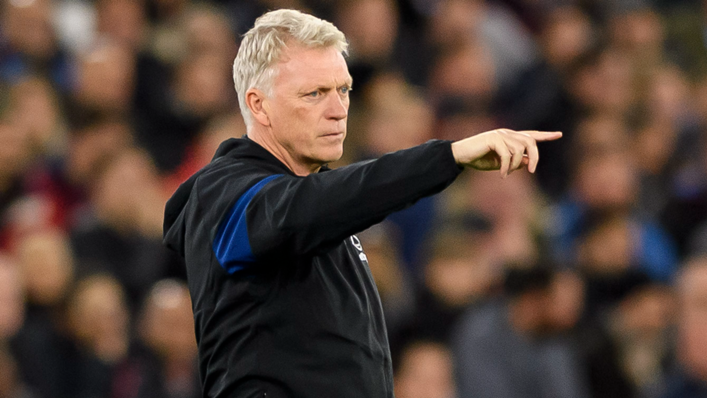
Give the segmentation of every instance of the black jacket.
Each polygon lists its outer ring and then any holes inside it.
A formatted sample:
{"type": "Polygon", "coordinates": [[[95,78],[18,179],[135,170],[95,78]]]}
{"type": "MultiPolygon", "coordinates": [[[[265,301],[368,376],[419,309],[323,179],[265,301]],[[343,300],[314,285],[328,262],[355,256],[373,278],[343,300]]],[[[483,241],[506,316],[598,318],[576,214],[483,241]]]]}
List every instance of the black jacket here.
{"type": "Polygon", "coordinates": [[[353,234],[381,221],[388,215],[447,187],[461,171],[454,161],[449,141],[432,141],[414,148],[385,155],[378,159],[301,177],[296,176],[269,152],[250,139],[229,139],[221,144],[212,162],[186,181],[167,203],[164,228],[164,243],[185,257],[192,300],[200,359],[200,371],[205,397],[301,397],[374,398],[393,397],[391,360],[380,300],[360,243],[353,234]]]}

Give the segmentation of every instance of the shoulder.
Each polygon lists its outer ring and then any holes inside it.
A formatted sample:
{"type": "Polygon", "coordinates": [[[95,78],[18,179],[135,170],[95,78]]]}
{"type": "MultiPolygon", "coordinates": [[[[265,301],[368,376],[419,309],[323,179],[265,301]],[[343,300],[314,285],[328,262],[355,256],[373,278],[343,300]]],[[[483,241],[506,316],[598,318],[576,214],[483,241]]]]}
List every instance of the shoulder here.
{"type": "Polygon", "coordinates": [[[220,158],[215,160],[203,169],[202,173],[198,176],[195,182],[195,189],[200,201],[205,201],[209,202],[211,198],[223,196],[230,198],[238,197],[259,181],[270,176],[275,175],[282,174],[263,165],[256,162],[245,159],[220,158]]]}

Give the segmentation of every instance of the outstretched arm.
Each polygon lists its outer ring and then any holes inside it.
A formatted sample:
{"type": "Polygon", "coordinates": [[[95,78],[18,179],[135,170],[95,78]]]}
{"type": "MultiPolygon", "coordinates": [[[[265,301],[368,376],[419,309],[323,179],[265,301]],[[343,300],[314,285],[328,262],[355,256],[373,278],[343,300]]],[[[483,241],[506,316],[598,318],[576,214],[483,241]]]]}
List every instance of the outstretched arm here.
{"type": "MultiPolygon", "coordinates": [[[[327,172],[301,177],[285,175],[262,178],[250,188],[244,200],[239,199],[220,226],[215,251],[224,254],[220,260],[226,269],[235,270],[266,256],[303,256],[325,251],[345,238],[383,220],[390,213],[405,208],[423,197],[440,192],[452,182],[462,170],[460,166],[486,170],[500,169],[503,176],[526,165],[531,172],[535,170],[538,159],[537,142],[560,138],[561,133],[519,132],[508,130],[495,130],[452,143],[434,140],[416,147],[384,155],[376,160],[358,163],[327,172]],[[246,247],[245,255],[229,248],[246,247]]],[[[237,190],[225,189],[231,181],[238,182],[243,170],[236,168],[232,171],[225,170],[217,175],[218,180],[204,185],[216,187],[226,196],[237,190]]]]}
{"type": "Polygon", "coordinates": [[[514,171],[526,166],[531,173],[535,171],[539,158],[537,142],[542,141],[549,141],[558,139],[563,136],[561,132],[517,131],[505,129],[498,129],[473,136],[453,143],[452,150],[455,160],[459,166],[469,167],[480,170],[499,170],[504,178],[514,171]]]}

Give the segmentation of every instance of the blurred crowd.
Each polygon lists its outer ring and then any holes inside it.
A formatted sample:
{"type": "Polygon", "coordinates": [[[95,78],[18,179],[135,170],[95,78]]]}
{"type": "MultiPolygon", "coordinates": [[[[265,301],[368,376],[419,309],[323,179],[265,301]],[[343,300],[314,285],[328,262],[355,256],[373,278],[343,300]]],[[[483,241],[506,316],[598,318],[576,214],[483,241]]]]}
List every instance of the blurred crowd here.
{"type": "Polygon", "coordinates": [[[498,127],[564,131],[564,139],[541,145],[537,174],[517,172],[502,180],[497,173],[466,172],[443,194],[420,201],[359,235],[380,291],[389,331],[398,398],[619,398],[707,398],[707,2],[693,0],[307,0],[2,0],[0,11],[0,398],[184,398],[201,396],[191,306],[182,260],[161,245],[163,204],[180,183],[210,160],[221,140],[246,134],[230,75],[240,36],[264,10],[298,8],[334,22],[350,40],[349,66],[354,81],[345,156],[335,167],[436,139],[454,140],[498,127]]]}

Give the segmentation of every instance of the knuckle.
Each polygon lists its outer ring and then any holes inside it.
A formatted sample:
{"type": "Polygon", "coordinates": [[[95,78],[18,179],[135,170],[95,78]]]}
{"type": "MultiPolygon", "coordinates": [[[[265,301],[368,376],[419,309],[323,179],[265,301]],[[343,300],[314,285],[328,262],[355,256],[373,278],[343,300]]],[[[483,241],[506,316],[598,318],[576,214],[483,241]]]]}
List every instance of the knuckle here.
{"type": "Polygon", "coordinates": [[[536,140],[531,137],[527,135],[523,135],[519,137],[525,144],[529,146],[534,145],[536,144],[536,140]]]}

